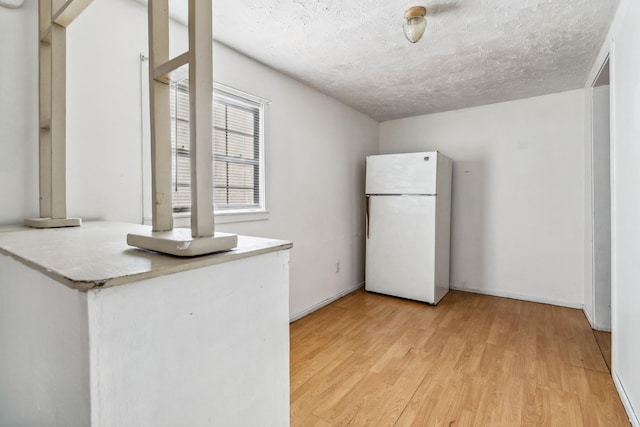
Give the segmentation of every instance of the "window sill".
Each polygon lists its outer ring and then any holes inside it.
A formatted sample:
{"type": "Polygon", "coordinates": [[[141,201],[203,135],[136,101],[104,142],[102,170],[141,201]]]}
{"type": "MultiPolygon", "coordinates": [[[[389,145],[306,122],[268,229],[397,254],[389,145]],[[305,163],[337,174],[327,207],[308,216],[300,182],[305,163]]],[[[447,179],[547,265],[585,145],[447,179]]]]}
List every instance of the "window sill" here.
{"type": "Polygon", "coordinates": [[[219,224],[229,223],[246,222],[268,220],[269,215],[269,211],[251,211],[239,212],[223,212],[215,214],[215,223],[219,224]]]}
{"type": "MultiPolygon", "coordinates": [[[[246,222],[268,220],[269,215],[269,211],[255,211],[241,212],[235,211],[237,212],[224,212],[215,214],[215,223],[220,224],[246,222]]],[[[188,228],[191,226],[189,214],[180,214],[175,216],[174,217],[174,227],[179,228],[188,228]]],[[[151,218],[144,218],[144,225],[151,225],[152,221],[151,218]]]]}

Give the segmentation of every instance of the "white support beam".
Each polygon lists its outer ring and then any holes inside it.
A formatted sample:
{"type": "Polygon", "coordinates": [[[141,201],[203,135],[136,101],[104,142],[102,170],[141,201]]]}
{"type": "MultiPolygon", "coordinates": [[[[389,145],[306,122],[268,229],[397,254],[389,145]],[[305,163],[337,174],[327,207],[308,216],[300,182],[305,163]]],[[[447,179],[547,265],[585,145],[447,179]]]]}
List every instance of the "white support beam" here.
{"type": "Polygon", "coordinates": [[[52,217],[51,200],[51,134],[50,130],[51,120],[51,54],[52,49],[51,44],[51,11],[52,5],[51,0],[39,0],[39,31],[40,35],[39,50],[39,121],[40,125],[39,134],[39,187],[40,191],[39,206],[40,216],[44,218],[48,218],[52,217]],[[42,35],[46,33],[46,37],[42,35]]]}
{"type": "Polygon", "coordinates": [[[168,59],[168,0],[148,0],[149,18],[150,65],[149,70],[150,94],[152,168],[152,184],[153,228],[147,233],[132,233],[127,236],[127,243],[132,246],[178,256],[194,256],[229,250],[237,246],[237,235],[214,233],[213,199],[212,112],[212,6],[210,1],[198,0],[189,0],[189,52],[173,59],[168,59]],[[164,158],[165,143],[170,154],[169,122],[170,118],[167,76],[172,70],[189,63],[191,182],[191,230],[172,229],[172,209],[171,192],[163,193],[166,184],[171,191],[170,157],[164,158]]]}
{"type": "Polygon", "coordinates": [[[39,201],[40,217],[24,220],[25,225],[38,228],[47,228],[77,226],[81,225],[81,220],[77,218],[67,218],[66,205],[66,27],[71,22],[70,17],[76,17],[92,0],[39,0],[38,8],[39,66],[39,178],[40,197],[39,201]],[[61,18],[62,25],[55,23],[56,17],[61,18]]]}
{"type": "Polygon", "coordinates": [[[52,14],[52,0],[39,0],[38,6],[39,28],[39,33],[41,34],[50,27],[52,14]]]}
{"type": "Polygon", "coordinates": [[[171,153],[169,84],[155,80],[155,70],[161,65],[169,62],[169,25],[168,0],[150,0],[148,4],[149,46],[149,82],[151,139],[152,193],[152,220],[153,232],[173,230],[172,194],[171,189],[171,153]]]}
{"type": "Polygon", "coordinates": [[[60,4],[59,5],[59,0],[56,0],[55,6],[57,7],[52,13],[52,21],[57,24],[64,27],[68,26],[91,4],[93,0],[67,0],[60,4]]]}
{"type": "Polygon", "coordinates": [[[51,174],[51,133],[49,128],[41,128],[39,132],[39,186],[40,192],[39,209],[41,218],[52,218],[51,174]]]}
{"type": "Polygon", "coordinates": [[[212,95],[213,86],[212,65],[212,1],[189,0],[189,88],[190,110],[191,202],[191,228],[193,237],[209,237],[214,235],[214,229],[212,171],[212,95]]]}
{"type": "Polygon", "coordinates": [[[46,44],[50,44],[51,40],[51,26],[50,26],[45,29],[41,31],[39,37],[40,37],[40,41],[46,44]]]}
{"type": "Polygon", "coordinates": [[[39,48],[39,54],[42,59],[39,64],[39,120],[42,126],[45,122],[50,124],[51,118],[51,45],[46,43],[41,42],[39,48]]]}
{"type": "Polygon", "coordinates": [[[169,84],[169,74],[184,65],[189,64],[189,52],[186,52],[156,67],[154,73],[154,79],[163,83],[169,84]]]}
{"type": "Polygon", "coordinates": [[[52,23],[51,30],[51,123],[50,127],[51,141],[51,219],[66,219],[66,28],[52,23]]]}

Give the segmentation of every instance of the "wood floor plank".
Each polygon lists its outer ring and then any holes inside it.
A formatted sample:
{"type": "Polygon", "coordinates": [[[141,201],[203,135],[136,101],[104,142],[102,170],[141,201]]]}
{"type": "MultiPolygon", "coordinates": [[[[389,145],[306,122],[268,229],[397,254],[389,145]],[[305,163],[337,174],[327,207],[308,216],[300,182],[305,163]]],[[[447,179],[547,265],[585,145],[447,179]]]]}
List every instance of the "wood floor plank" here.
{"type": "Polygon", "coordinates": [[[291,420],[290,427],[332,427],[332,424],[312,414],[306,414],[291,420]]]}
{"type": "Polygon", "coordinates": [[[290,361],[290,366],[291,372],[295,372],[297,375],[291,375],[290,386],[291,391],[295,390],[307,381],[313,376],[327,367],[333,362],[345,359],[353,354],[353,351],[348,350],[349,346],[344,339],[337,339],[332,341],[332,345],[325,345],[321,351],[314,353],[312,357],[302,359],[298,357],[294,358],[290,361]]]}
{"type": "Polygon", "coordinates": [[[384,381],[383,376],[372,372],[371,374],[363,376],[355,383],[344,388],[344,393],[335,394],[319,403],[312,413],[317,416],[328,421],[333,425],[346,426],[366,404],[371,402],[375,405],[380,405],[383,401],[383,396],[389,387],[384,381]]]}
{"type": "Polygon", "coordinates": [[[419,380],[415,377],[410,377],[402,376],[392,385],[386,384],[385,387],[381,387],[373,394],[373,398],[364,399],[359,409],[347,426],[353,427],[360,426],[364,427],[379,426],[394,426],[398,418],[411,398],[419,380]]]}
{"type": "Polygon", "coordinates": [[[296,426],[513,426],[629,426],[628,420],[595,338],[581,310],[452,291],[436,306],[361,291],[357,291],[291,324],[291,425],[296,426]]]}
{"type": "Polygon", "coordinates": [[[348,349],[342,349],[342,352],[319,372],[304,381],[300,381],[298,377],[306,376],[305,371],[296,371],[294,369],[291,373],[291,384],[298,384],[296,388],[291,390],[290,397],[290,401],[291,420],[296,419],[298,415],[305,416],[312,413],[316,406],[323,400],[323,396],[331,395],[335,389],[343,386],[343,381],[350,375],[350,371],[354,369],[354,364],[359,360],[351,358],[355,351],[348,349]]]}
{"type": "Polygon", "coordinates": [[[592,330],[595,337],[607,367],[611,373],[611,333],[609,332],[600,331],[592,330]]]}

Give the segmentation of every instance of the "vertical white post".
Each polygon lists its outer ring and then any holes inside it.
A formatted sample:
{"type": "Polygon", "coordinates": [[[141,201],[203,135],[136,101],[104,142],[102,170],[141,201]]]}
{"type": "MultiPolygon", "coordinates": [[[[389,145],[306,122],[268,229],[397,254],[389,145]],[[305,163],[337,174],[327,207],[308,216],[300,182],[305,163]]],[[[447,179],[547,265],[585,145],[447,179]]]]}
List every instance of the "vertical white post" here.
{"type": "Polygon", "coordinates": [[[212,1],[189,0],[189,73],[191,168],[191,229],[193,238],[214,236],[214,229],[212,171],[212,93],[213,87],[212,64],[212,1]]]}
{"type": "Polygon", "coordinates": [[[150,103],[152,185],[152,219],[153,231],[167,231],[173,229],[172,195],[171,190],[170,100],[169,85],[155,79],[155,68],[169,60],[169,29],[168,0],[149,0],[148,4],[149,46],[149,78],[150,88],[149,93],[150,103]]]}
{"type": "Polygon", "coordinates": [[[66,201],[66,28],[93,0],[39,0],[38,6],[39,70],[39,190],[40,196],[39,205],[40,217],[24,220],[25,225],[38,228],[81,226],[80,218],[67,218],[66,201]]]}
{"type": "Polygon", "coordinates": [[[51,182],[51,91],[51,71],[52,57],[51,36],[52,4],[51,0],[39,0],[39,7],[39,186],[40,192],[39,209],[41,218],[48,218],[52,217],[51,182]]]}
{"type": "Polygon", "coordinates": [[[50,184],[51,188],[51,219],[66,219],[66,213],[66,29],[52,22],[51,27],[51,124],[50,128],[51,150],[50,184]]]}
{"type": "Polygon", "coordinates": [[[168,56],[168,0],[149,0],[150,92],[151,135],[153,190],[152,198],[153,208],[153,229],[148,231],[128,234],[127,243],[132,246],[179,256],[195,256],[229,250],[237,246],[238,239],[236,235],[223,233],[214,233],[213,199],[212,114],[213,79],[212,72],[212,5],[210,0],[189,0],[189,52],[170,60],[168,56]],[[171,172],[170,144],[170,115],[168,73],[185,64],[189,64],[191,192],[191,230],[172,228],[171,172]]]}

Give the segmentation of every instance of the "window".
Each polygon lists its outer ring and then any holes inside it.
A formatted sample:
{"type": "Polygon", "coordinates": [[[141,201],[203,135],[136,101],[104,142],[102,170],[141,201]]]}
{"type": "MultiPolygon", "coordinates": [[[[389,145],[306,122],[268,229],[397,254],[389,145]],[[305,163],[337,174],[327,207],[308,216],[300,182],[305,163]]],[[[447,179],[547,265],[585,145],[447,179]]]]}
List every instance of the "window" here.
{"type": "MultiPolygon", "coordinates": [[[[264,103],[250,96],[231,89],[217,85],[214,89],[213,112],[213,184],[215,213],[236,212],[257,212],[264,211],[264,178],[263,119],[264,103]]],[[[188,81],[184,80],[170,85],[171,106],[173,199],[174,216],[183,216],[190,212],[191,203],[190,184],[189,117],[189,104],[188,81]]]]}

